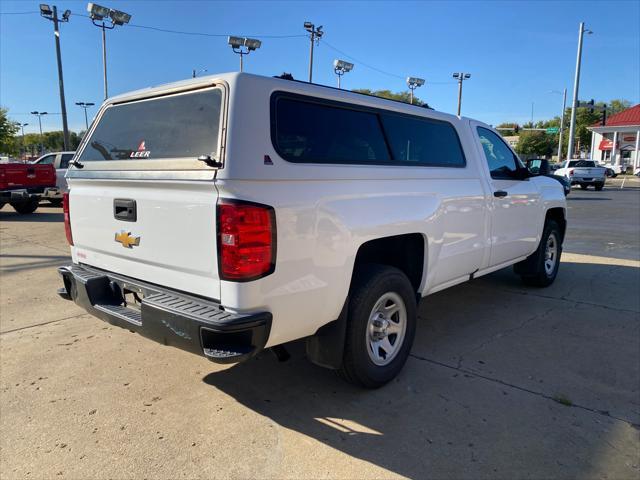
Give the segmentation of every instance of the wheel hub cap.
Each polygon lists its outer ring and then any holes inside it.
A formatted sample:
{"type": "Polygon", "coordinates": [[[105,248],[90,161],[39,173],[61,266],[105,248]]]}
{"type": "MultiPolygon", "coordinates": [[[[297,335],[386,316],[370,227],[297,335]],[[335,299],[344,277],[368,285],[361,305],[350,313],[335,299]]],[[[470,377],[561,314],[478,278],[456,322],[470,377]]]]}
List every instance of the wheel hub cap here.
{"type": "Polygon", "coordinates": [[[369,357],[374,364],[381,366],[389,364],[401,349],[406,331],[407,319],[406,307],[401,296],[394,292],[387,292],[381,296],[375,304],[371,312],[367,326],[366,333],[366,341],[369,357]]]}

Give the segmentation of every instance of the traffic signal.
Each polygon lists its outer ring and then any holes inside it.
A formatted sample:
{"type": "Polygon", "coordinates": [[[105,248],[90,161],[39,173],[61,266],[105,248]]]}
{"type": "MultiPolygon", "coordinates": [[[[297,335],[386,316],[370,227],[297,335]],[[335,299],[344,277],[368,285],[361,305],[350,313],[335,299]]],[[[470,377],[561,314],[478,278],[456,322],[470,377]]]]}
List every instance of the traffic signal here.
{"type": "Polygon", "coordinates": [[[593,113],[594,111],[594,107],[595,103],[594,99],[591,99],[587,104],[589,107],[589,113],[593,113]]]}
{"type": "Polygon", "coordinates": [[[520,128],[518,124],[516,124],[513,129],[514,133],[519,133],[520,128]]]}
{"type": "Polygon", "coordinates": [[[607,112],[607,107],[606,103],[603,107],[603,111],[601,123],[601,126],[606,126],[607,112]]]}

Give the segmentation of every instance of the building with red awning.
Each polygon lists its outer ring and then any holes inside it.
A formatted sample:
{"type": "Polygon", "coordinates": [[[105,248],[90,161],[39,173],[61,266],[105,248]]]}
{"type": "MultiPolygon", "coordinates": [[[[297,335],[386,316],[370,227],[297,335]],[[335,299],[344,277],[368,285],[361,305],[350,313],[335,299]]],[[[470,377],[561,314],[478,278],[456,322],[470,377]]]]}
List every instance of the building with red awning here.
{"type": "Polygon", "coordinates": [[[640,104],[608,117],[604,126],[599,123],[588,128],[592,131],[591,154],[592,159],[626,167],[633,167],[634,170],[640,166],[640,104]]]}

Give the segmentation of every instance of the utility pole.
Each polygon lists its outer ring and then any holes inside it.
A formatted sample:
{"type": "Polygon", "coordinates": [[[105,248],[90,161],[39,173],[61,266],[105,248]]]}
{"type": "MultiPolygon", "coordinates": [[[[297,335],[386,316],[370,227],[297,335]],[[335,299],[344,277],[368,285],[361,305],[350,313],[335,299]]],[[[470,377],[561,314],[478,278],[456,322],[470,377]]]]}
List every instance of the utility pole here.
{"type": "Polygon", "coordinates": [[[61,57],[60,42],[59,22],[68,22],[71,13],[70,9],[65,11],[61,19],[58,18],[57,13],[57,8],[55,5],[51,8],[45,4],[40,4],[40,15],[49,20],[53,21],[54,29],[55,43],[57,59],[57,64],[59,83],[59,91],[61,106],[61,111],[63,126],[63,138],[64,150],[69,150],[69,136],[64,88],[62,65],[61,57]]]}
{"type": "Polygon", "coordinates": [[[578,101],[578,97],[580,74],[581,62],[583,39],[584,33],[590,34],[594,33],[591,30],[585,29],[584,22],[580,22],[579,27],[578,45],[577,54],[575,72],[573,93],[571,114],[569,136],[568,142],[567,159],[571,159],[573,157],[574,149],[573,149],[575,137],[575,131],[576,113],[578,101]]]}
{"type": "Polygon", "coordinates": [[[310,47],[309,70],[309,83],[312,83],[313,67],[314,43],[319,43],[320,39],[324,33],[322,30],[322,25],[316,28],[314,24],[308,21],[304,23],[304,27],[310,34],[310,47]]]}
{"type": "Polygon", "coordinates": [[[565,87],[563,91],[563,101],[562,106],[561,119],[559,133],[558,156],[558,162],[562,162],[562,148],[563,134],[566,104],[567,88],[565,87]]]}
{"type": "Polygon", "coordinates": [[[468,80],[471,76],[470,74],[462,72],[453,73],[453,78],[456,78],[458,81],[458,100],[457,115],[460,117],[461,113],[462,91],[463,81],[468,80]]]}

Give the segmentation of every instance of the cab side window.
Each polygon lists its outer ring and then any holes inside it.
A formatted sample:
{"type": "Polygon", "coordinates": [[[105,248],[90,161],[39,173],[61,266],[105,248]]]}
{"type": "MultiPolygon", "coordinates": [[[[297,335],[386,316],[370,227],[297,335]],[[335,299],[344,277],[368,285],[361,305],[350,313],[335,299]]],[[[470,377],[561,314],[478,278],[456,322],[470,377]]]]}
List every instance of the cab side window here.
{"type": "Polygon", "coordinates": [[[73,157],[73,154],[62,154],[59,168],[62,169],[67,169],[69,165],[69,163],[73,157]]]}
{"type": "Polygon", "coordinates": [[[39,161],[38,160],[38,164],[44,165],[53,164],[55,159],[55,154],[51,154],[44,157],[39,161]]]}
{"type": "Polygon", "coordinates": [[[482,146],[489,168],[492,178],[497,179],[517,179],[517,173],[519,169],[523,168],[518,158],[501,138],[496,134],[490,130],[479,126],[477,129],[480,142],[482,146]]]}

